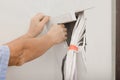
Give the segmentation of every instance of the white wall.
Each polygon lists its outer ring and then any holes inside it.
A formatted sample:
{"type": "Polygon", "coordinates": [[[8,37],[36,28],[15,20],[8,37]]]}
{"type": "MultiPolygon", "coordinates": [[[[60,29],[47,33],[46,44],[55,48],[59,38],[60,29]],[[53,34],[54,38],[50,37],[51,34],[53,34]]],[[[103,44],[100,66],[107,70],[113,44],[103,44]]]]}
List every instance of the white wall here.
{"type": "Polygon", "coordinates": [[[112,51],[111,53],[112,49],[111,40],[112,31],[111,27],[112,29],[111,14],[111,4],[110,0],[96,0],[92,3],[96,6],[93,10],[90,11],[89,9],[88,13],[86,12],[88,14],[87,16],[88,20],[87,33],[87,39],[88,43],[87,50],[87,55],[88,71],[88,76],[87,80],[111,80],[112,74],[111,70],[112,66],[112,60],[111,62],[112,55],[112,51]]]}
{"type": "MultiPolygon", "coordinates": [[[[28,30],[30,18],[39,12],[42,12],[48,15],[52,16],[56,16],[63,13],[69,12],[69,11],[83,8],[83,6],[89,6],[87,2],[91,2],[94,7],[93,9],[86,11],[86,15],[88,19],[87,26],[87,52],[86,56],[87,60],[87,74],[85,74],[86,78],[86,80],[111,80],[111,63],[112,65],[111,56],[111,1],[109,0],[87,0],[89,1],[81,0],[0,0],[0,44],[3,44],[16,38],[23,34],[28,30]]],[[[61,44],[57,45],[52,48],[45,53],[45,55],[44,55],[39,58],[20,67],[9,67],[7,74],[7,80],[61,80],[61,69],[60,71],[61,65],[61,61],[67,49],[64,42],[61,44]]],[[[78,65],[81,66],[83,65],[78,65]]]]}

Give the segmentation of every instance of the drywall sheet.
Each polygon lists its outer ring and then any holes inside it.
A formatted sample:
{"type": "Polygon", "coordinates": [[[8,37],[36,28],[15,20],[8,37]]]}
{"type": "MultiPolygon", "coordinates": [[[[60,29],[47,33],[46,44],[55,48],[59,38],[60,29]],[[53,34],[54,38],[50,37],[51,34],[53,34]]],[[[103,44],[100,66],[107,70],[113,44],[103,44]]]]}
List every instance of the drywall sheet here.
{"type": "MultiPolygon", "coordinates": [[[[0,0],[0,44],[3,44],[16,38],[23,34],[28,30],[31,17],[35,15],[37,13],[41,12],[54,17],[68,12],[85,8],[87,6],[89,6],[89,1],[95,7],[85,12],[87,19],[87,28],[86,26],[87,32],[87,51],[86,55],[87,65],[87,72],[84,72],[82,62],[78,62],[81,63],[77,66],[81,69],[79,69],[79,80],[111,80],[111,63],[111,47],[112,49],[111,42],[111,1],[109,0],[86,0],[88,1],[82,0],[0,0]]],[[[8,69],[7,76],[7,80],[62,80],[61,69],[61,65],[62,59],[65,54],[67,50],[66,41],[62,43],[54,46],[43,55],[37,59],[27,63],[20,67],[9,67],[8,69]]],[[[44,29],[43,34],[45,34],[46,30],[47,29],[44,29]]],[[[79,61],[81,61],[81,59],[79,56],[79,61]]]]}

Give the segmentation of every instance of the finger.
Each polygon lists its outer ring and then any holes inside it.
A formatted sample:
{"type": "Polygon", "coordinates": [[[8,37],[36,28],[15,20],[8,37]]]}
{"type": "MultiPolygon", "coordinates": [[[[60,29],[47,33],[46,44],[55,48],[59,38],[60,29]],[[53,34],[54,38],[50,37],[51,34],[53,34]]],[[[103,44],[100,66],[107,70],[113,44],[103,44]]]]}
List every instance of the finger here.
{"type": "Polygon", "coordinates": [[[67,32],[67,29],[65,28],[62,30],[65,32],[67,32]]]}
{"type": "Polygon", "coordinates": [[[43,25],[44,25],[48,22],[50,17],[49,16],[45,16],[40,23],[43,25]]]}
{"type": "Polygon", "coordinates": [[[67,37],[67,32],[65,32],[64,35],[64,37],[67,37]]]}
{"type": "Polygon", "coordinates": [[[65,28],[64,24],[58,24],[60,27],[65,28]]]}
{"type": "Polygon", "coordinates": [[[41,13],[39,13],[35,16],[36,20],[40,21],[46,16],[41,13]]]}
{"type": "Polygon", "coordinates": [[[64,40],[67,40],[67,37],[64,37],[64,40]]]}
{"type": "Polygon", "coordinates": [[[63,24],[61,24],[61,27],[65,28],[65,25],[63,24]]]}
{"type": "Polygon", "coordinates": [[[67,32],[62,32],[63,37],[65,37],[67,34],[67,32]]]}

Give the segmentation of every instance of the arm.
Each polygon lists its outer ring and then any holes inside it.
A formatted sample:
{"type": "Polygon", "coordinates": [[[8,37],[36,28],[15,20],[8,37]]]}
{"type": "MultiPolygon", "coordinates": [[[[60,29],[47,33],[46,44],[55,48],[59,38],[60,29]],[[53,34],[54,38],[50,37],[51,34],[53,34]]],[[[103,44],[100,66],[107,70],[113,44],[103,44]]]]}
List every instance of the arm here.
{"type": "Polygon", "coordinates": [[[19,38],[11,42],[7,43],[8,47],[9,45],[10,51],[10,57],[9,64],[10,66],[15,65],[20,65],[24,64],[24,63],[32,60],[42,55],[43,54],[50,48],[54,45],[59,43],[65,40],[66,38],[66,27],[65,29],[63,25],[54,25],[47,34],[46,34],[39,38],[33,38],[35,37],[42,31],[43,27],[48,20],[48,18],[44,19],[45,17],[41,19],[43,20],[37,19],[37,20],[35,19],[39,17],[38,16],[40,17],[40,15],[38,15],[36,16],[38,17],[35,17],[33,18],[31,23],[32,27],[30,27],[30,29],[27,34],[26,34],[19,38]],[[38,24],[39,24],[37,28],[38,29],[34,29],[37,27],[34,27],[38,24]],[[36,23],[36,21],[39,21],[39,22],[36,23]],[[40,27],[41,25],[42,27],[42,28],[40,27]]]}

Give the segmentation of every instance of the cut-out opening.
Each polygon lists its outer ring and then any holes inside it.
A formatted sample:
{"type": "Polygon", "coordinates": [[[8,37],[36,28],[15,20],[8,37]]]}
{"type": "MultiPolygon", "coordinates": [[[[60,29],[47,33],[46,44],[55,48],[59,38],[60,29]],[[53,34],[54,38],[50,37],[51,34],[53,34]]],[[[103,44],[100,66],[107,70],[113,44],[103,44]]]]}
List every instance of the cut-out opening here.
{"type": "MultiPolygon", "coordinates": [[[[64,24],[67,29],[67,40],[66,40],[69,47],[70,43],[72,34],[76,21],[72,21],[74,22],[64,23],[64,24]]],[[[76,19],[78,19],[79,14],[84,13],[82,12],[77,12],[79,13],[75,13],[76,19]]]]}

